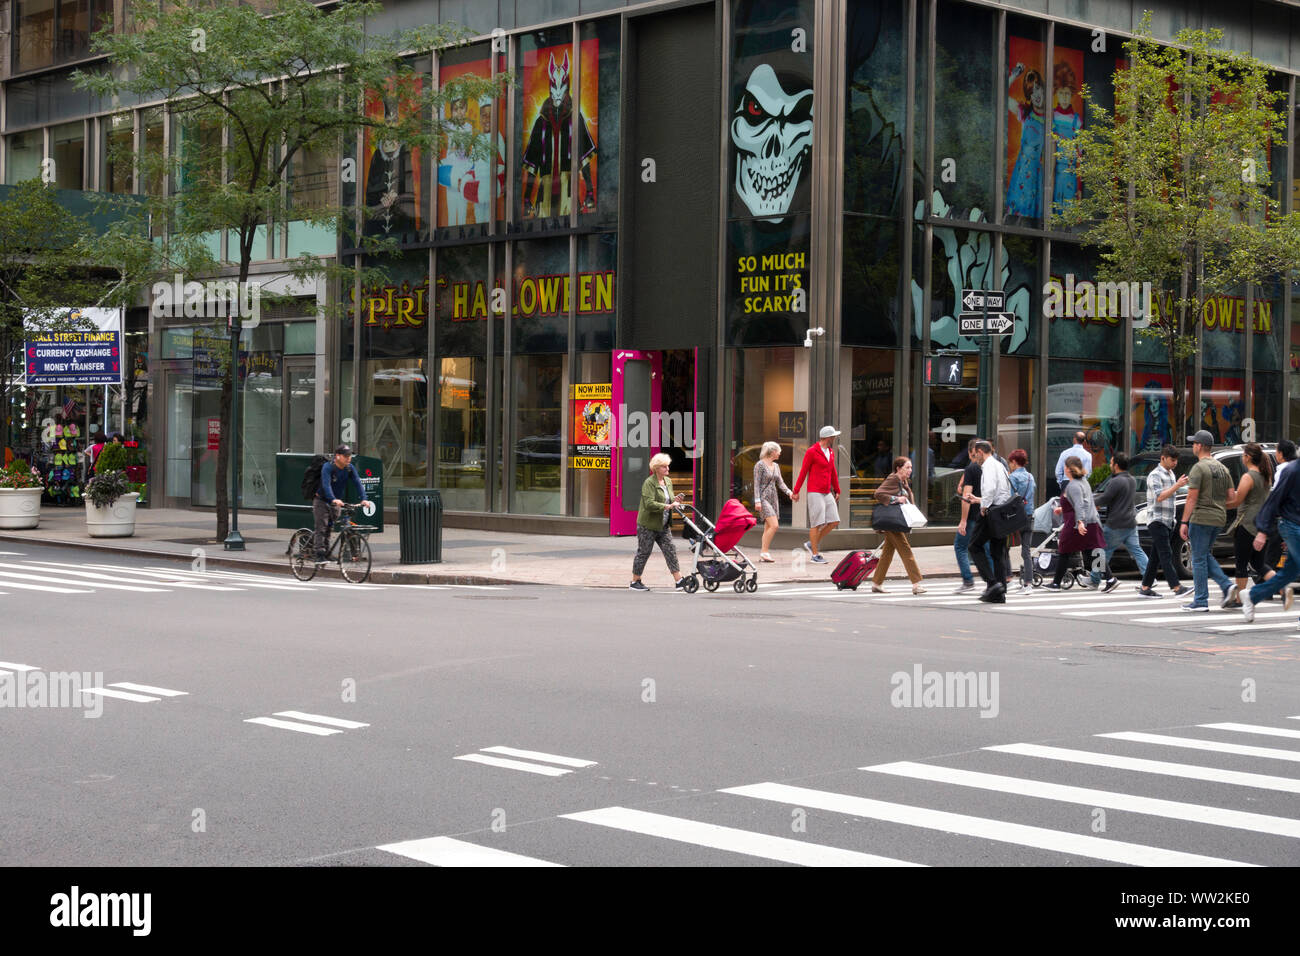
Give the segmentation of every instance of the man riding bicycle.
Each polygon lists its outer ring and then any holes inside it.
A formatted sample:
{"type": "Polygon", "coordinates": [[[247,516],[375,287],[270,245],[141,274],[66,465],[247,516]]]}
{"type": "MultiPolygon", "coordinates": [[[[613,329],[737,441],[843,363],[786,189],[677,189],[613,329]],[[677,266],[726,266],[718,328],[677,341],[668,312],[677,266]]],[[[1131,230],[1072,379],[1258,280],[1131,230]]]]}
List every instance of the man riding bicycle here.
{"type": "Polygon", "coordinates": [[[352,480],[362,503],[368,500],[358,472],[351,463],[352,451],[347,444],[336,447],[332,460],[322,465],[320,485],[313,500],[315,561],[320,565],[327,561],[330,522],[340,514],[348,480],[352,480]]]}

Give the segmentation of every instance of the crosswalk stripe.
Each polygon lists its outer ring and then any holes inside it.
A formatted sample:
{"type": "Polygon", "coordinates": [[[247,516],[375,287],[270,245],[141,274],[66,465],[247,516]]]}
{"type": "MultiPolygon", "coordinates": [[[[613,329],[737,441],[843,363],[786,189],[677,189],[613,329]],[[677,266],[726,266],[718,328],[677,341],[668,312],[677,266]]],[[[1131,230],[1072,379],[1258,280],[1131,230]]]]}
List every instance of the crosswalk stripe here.
{"type": "Polygon", "coordinates": [[[154,587],[140,586],[96,581],[92,584],[81,580],[63,581],[53,574],[39,575],[27,574],[11,571],[0,570],[0,575],[5,586],[18,586],[15,581],[28,581],[41,582],[45,584],[73,584],[82,586],[143,593],[162,593],[163,589],[154,587]]]}
{"type": "Polygon", "coordinates": [[[366,723],[295,711],[276,712],[275,716],[313,722],[325,725],[347,729],[357,729],[371,726],[366,723]]]}
{"type": "Polygon", "coordinates": [[[1138,732],[1119,732],[1096,735],[1099,737],[1216,752],[1300,762],[1300,751],[1285,750],[1204,740],[1138,732]]]}
{"type": "MultiPolygon", "coordinates": [[[[314,583],[308,585],[302,582],[291,584],[273,583],[264,576],[219,572],[215,571],[197,572],[186,569],[149,569],[110,565],[86,565],[103,570],[144,574],[172,579],[206,581],[214,579],[224,580],[233,585],[237,584],[243,587],[300,591],[303,586],[320,587],[325,585],[314,583]]],[[[346,587],[350,585],[336,585],[346,587]]]]}
{"type": "Polygon", "coordinates": [[[1135,613],[1134,608],[1144,606],[1150,606],[1153,599],[1138,599],[1137,601],[1116,603],[1100,609],[1068,610],[1061,612],[1064,617],[1089,617],[1115,615],[1129,616],[1135,613]]]}
{"type": "Polygon", "coordinates": [[[570,770],[496,757],[476,753],[457,756],[453,759],[477,763],[509,769],[519,770],[549,776],[560,776],[570,774],[570,770]]]}
{"type": "Polygon", "coordinates": [[[808,866],[917,866],[922,865],[875,855],[670,816],[663,815],[617,806],[562,815],[562,818],[665,839],[772,860],[808,866]]]}
{"type": "Polygon", "coordinates": [[[136,702],[153,702],[160,701],[160,697],[132,693],[125,691],[102,688],[83,688],[80,693],[90,694],[126,700],[136,702]]]}
{"type": "Polygon", "coordinates": [[[244,722],[258,724],[277,728],[318,735],[330,735],[342,733],[342,730],[316,726],[268,717],[258,717],[244,720],[244,722]]]}
{"type": "Polygon", "coordinates": [[[118,688],[130,691],[135,691],[147,694],[152,694],[165,697],[188,696],[188,692],[179,691],[128,682],[119,682],[108,685],[111,687],[118,688]]]}
{"type": "Polygon", "coordinates": [[[1132,613],[1132,609],[1138,607],[1150,607],[1154,599],[1144,599],[1140,598],[1119,600],[1113,599],[1108,601],[1096,599],[1091,596],[1080,601],[1075,601],[1068,603],[1043,603],[1023,602],[1008,600],[1007,604],[996,608],[1000,611],[1025,610],[1059,610],[1066,614],[1074,613],[1079,614],[1132,613]]]}
{"type": "Polygon", "coordinates": [[[1242,620],[1234,624],[1210,626],[1209,630],[1220,631],[1238,631],[1255,629],[1264,631],[1275,630],[1294,630],[1298,627],[1296,621],[1292,620],[1284,623],[1250,624],[1242,620]]]}
{"type": "Polygon", "coordinates": [[[886,802],[877,800],[768,782],[754,785],[725,789],[721,792],[890,822],[1118,863],[1147,866],[1254,866],[1252,864],[997,820],[886,802]]]}
{"type": "Polygon", "coordinates": [[[79,589],[46,585],[40,585],[16,581],[6,580],[3,585],[8,588],[63,594],[93,594],[92,590],[85,589],[86,585],[79,589]]]}
{"type": "Polygon", "coordinates": [[[504,746],[494,746],[482,748],[483,752],[530,759],[577,768],[583,768],[598,765],[595,761],[586,760],[527,750],[523,750],[504,746]]]}
{"type": "Polygon", "coordinates": [[[379,846],[377,849],[441,867],[560,867],[564,865],[445,837],[435,837],[405,841],[379,846]]]}
{"type": "Polygon", "coordinates": [[[1300,838],[1300,820],[1079,787],[1062,785],[1027,779],[969,771],[905,761],[861,768],[866,771],[1019,795],[1156,816],[1295,838],[1300,838]]]}
{"type": "MultiPolygon", "coordinates": [[[[138,569],[122,569],[122,571],[109,573],[106,569],[101,569],[102,573],[72,569],[49,562],[28,562],[25,566],[41,566],[56,569],[59,574],[95,579],[118,580],[126,580],[132,583],[145,584],[165,584],[170,587],[218,591],[237,591],[237,588],[200,584],[177,579],[173,576],[162,574],[156,576],[169,579],[159,582],[152,580],[155,575],[150,572],[138,569]],[[123,573],[147,575],[149,579],[121,578],[123,573]]],[[[94,567],[92,564],[82,567],[94,567]]]]}
{"type": "Polygon", "coordinates": [[[1228,730],[1237,731],[1241,734],[1263,734],[1267,736],[1282,737],[1293,737],[1300,740],[1300,730],[1293,730],[1289,727],[1265,727],[1255,723],[1198,723],[1196,727],[1208,727],[1212,730],[1228,730]]]}
{"type": "MultiPolygon", "coordinates": [[[[1246,623],[1235,612],[1217,609],[1212,609],[1207,612],[1185,612],[1181,611],[1174,615],[1154,617],[1136,617],[1132,619],[1132,623],[1156,624],[1185,623],[1195,625],[1200,621],[1204,621],[1208,619],[1219,620],[1229,617],[1235,617],[1240,624],[1246,623]]],[[[1285,616],[1279,613],[1258,614],[1257,619],[1285,616]]]]}
{"type": "Polygon", "coordinates": [[[1025,743],[989,746],[982,749],[989,751],[1146,773],[1300,794],[1300,779],[1133,757],[1025,743]]]}
{"type": "Polygon", "coordinates": [[[33,666],[15,663],[0,661],[0,668],[12,671],[18,671],[22,672],[39,670],[40,668],[33,666]]]}

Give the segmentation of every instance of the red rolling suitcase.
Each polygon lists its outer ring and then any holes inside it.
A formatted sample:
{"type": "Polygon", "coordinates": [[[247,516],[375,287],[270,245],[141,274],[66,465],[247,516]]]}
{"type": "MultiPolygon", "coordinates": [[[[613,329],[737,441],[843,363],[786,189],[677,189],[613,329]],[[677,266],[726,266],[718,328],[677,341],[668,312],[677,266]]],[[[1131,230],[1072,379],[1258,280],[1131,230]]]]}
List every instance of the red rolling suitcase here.
{"type": "Polygon", "coordinates": [[[831,579],[840,590],[847,589],[855,590],[877,566],[879,559],[873,552],[866,550],[859,550],[850,553],[836,566],[831,575],[831,579]]]}

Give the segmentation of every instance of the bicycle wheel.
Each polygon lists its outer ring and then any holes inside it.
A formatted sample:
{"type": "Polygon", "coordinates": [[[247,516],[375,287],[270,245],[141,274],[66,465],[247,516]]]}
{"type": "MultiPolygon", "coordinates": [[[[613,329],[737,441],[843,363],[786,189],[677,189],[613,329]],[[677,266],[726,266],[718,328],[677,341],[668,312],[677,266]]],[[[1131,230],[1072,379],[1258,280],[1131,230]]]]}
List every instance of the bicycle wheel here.
{"type": "Polygon", "coordinates": [[[316,572],[314,549],[314,533],[307,529],[299,529],[291,538],[289,551],[292,574],[300,581],[309,581],[315,576],[316,572]]]}
{"type": "Polygon", "coordinates": [[[357,533],[347,533],[340,542],[338,561],[341,574],[350,583],[362,583],[366,581],[371,569],[371,550],[365,536],[357,533]]]}

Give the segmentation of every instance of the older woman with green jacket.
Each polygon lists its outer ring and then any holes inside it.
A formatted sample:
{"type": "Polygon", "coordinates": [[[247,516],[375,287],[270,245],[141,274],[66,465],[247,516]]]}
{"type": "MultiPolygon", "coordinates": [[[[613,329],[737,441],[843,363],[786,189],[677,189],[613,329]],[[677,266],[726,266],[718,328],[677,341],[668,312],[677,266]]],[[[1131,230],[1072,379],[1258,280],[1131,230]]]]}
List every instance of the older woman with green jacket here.
{"type": "Polygon", "coordinates": [[[682,494],[672,496],[671,481],[668,475],[671,459],[667,454],[660,453],[652,457],[650,463],[651,474],[643,484],[637,522],[637,551],[633,564],[633,578],[629,587],[634,590],[650,591],[640,580],[653,546],[658,543],[679,590],[684,589],[684,580],[680,572],[675,543],[668,529],[671,503],[685,498],[682,494]]]}

